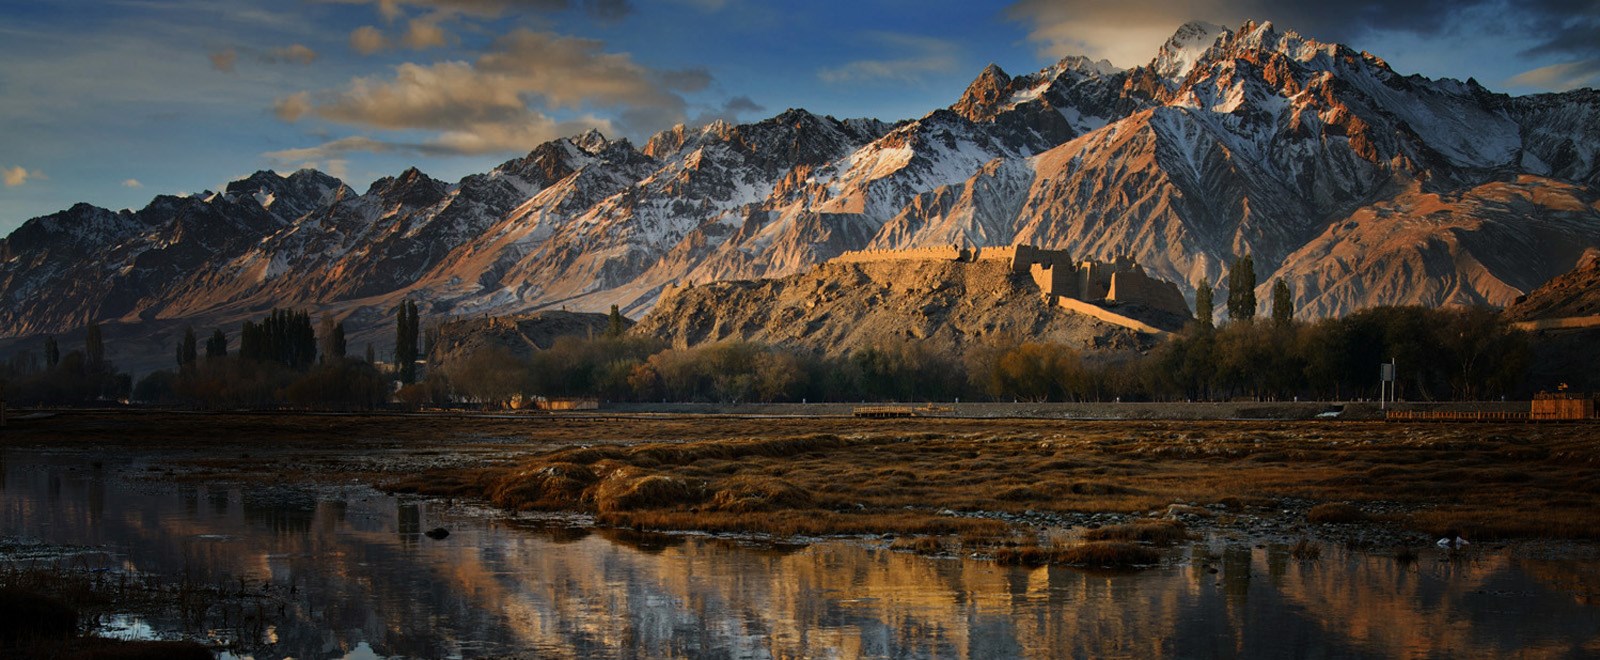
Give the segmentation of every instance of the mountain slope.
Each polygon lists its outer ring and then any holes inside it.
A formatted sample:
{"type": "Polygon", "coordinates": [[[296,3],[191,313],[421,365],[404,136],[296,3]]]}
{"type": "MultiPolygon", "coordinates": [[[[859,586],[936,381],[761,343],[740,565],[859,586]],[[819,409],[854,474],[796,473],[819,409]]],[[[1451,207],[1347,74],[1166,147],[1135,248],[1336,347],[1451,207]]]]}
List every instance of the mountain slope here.
{"type": "Polygon", "coordinates": [[[347,320],[354,338],[385,344],[390,312],[401,298],[421,299],[426,316],[503,315],[546,309],[605,311],[614,303],[635,318],[652,309],[667,286],[793,275],[850,249],[1029,243],[1103,260],[1130,254],[1152,275],[1178,282],[1187,295],[1202,280],[1218,286],[1235,255],[1253,255],[1263,291],[1278,277],[1289,281],[1305,314],[1335,315],[1378,304],[1507,304],[1600,246],[1600,91],[1508,97],[1468,82],[1400,75],[1379,57],[1252,22],[1233,30],[1197,23],[1184,26],[1143,66],[1124,70],[1076,56],[1019,76],[990,65],[950,106],[901,123],[827,117],[796,109],[759,122],[669,128],[639,146],[592,132],[547,143],[486,173],[449,184],[413,170],[377,181],[362,194],[319,172],[258,173],[215,194],[158,198],[143,210],[117,213],[84,205],[26,223],[0,244],[0,330],[9,337],[62,331],[90,320],[228,325],[276,306],[309,306],[347,320]]]}

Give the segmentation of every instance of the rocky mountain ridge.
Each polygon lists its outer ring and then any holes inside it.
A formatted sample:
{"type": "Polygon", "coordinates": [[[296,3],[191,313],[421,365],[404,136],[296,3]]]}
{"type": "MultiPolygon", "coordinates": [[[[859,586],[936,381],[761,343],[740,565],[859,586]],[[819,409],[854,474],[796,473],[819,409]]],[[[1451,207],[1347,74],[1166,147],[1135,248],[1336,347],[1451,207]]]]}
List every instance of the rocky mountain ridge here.
{"type": "Polygon", "coordinates": [[[543,144],[527,155],[451,184],[412,170],[373,183],[363,194],[320,172],[258,173],[214,194],[158,198],[139,211],[113,212],[84,205],[30,221],[0,243],[0,328],[10,337],[62,331],[90,320],[131,324],[231,324],[275,306],[311,307],[344,319],[354,332],[381,342],[398,299],[420,300],[428,317],[516,313],[545,309],[604,311],[614,303],[636,318],[653,308],[666,286],[792,275],[850,249],[1029,243],[1103,259],[1130,253],[1154,276],[1178,282],[1188,296],[1201,280],[1218,287],[1235,254],[1254,255],[1263,294],[1275,278],[1288,280],[1304,313],[1331,316],[1382,303],[1508,305],[1600,244],[1600,91],[1509,97],[1468,82],[1400,75],[1379,57],[1252,22],[1233,30],[1194,22],[1181,28],[1147,65],[1128,70],[1071,56],[1038,72],[1015,76],[990,65],[952,105],[910,121],[840,120],[793,109],[757,123],[675,127],[651,137],[642,148],[592,132],[543,144]]]}

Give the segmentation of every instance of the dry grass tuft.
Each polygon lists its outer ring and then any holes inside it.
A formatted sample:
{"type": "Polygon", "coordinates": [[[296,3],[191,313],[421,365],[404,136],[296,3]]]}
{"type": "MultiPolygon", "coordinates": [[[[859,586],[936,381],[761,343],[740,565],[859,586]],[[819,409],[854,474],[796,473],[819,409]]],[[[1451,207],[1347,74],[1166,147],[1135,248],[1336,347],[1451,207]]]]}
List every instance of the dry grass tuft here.
{"type": "Polygon", "coordinates": [[[890,546],[893,550],[910,552],[921,555],[937,555],[945,553],[945,544],[942,538],[927,536],[907,537],[897,538],[890,546]]]}
{"type": "Polygon", "coordinates": [[[707,490],[705,484],[680,477],[660,474],[641,474],[634,469],[623,468],[611,472],[593,490],[593,496],[596,507],[602,512],[615,512],[670,508],[697,504],[706,500],[707,490]]]}
{"type": "Polygon", "coordinates": [[[772,477],[756,476],[737,476],[719,482],[709,504],[711,510],[740,513],[766,511],[781,509],[799,509],[810,508],[813,504],[811,493],[784,480],[772,477]]]}
{"type": "Polygon", "coordinates": [[[1305,538],[1300,538],[1290,549],[1290,554],[1293,558],[1305,561],[1313,561],[1319,559],[1322,553],[1322,547],[1314,543],[1305,538]]]}
{"type": "Polygon", "coordinates": [[[1085,539],[1091,541],[1106,541],[1139,542],[1160,545],[1168,545],[1188,539],[1187,531],[1181,522],[1161,520],[1163,521],[1137,521],[1129,524],[1113,525],[1087,530],[1084,535],[1085,539]]]}
{"type": "Polygon", "coordinates": [[[1159,552],[1151,548],[1131,543],[1112,541],[1088,542],[1058,551],[1057,559],[1062,563],[1077,565],[1116,568],[1126,568],[1157,563],[1160,558],[1159,552]]]}
{"type": "Polygon", "coordinates": [[[1345,503],[1323,503],[1312,507],[1307,514],[1307,520],[1312,523],[1353,523],[1365,520],[1366,516],[1361,509],[1353,505],[1345,503]]]}

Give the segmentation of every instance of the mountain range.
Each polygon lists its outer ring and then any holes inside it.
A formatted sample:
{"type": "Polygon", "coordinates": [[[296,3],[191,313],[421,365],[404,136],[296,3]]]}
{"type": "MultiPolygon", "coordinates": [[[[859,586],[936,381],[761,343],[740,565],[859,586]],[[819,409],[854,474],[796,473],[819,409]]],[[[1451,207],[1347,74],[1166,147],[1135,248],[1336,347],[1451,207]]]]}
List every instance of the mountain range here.
{"type": "Polygon", "coordinates": [[[380,341],[399,299],[421,300],[424,316],[457,317],[557,309],[603,311],[615,304],[633,318],[652,310],[666,285],[788,276],[850,249],[1029,243],[1101,259],[1130,254],[1152,275],[1175,281],[1190,299],[1200,281],[1222,289],[1227,268],[1238,254],[1254,257],[1263,298],[1276,278],[1289,283],[1302,316],[1332,316],[1382,304],[1502,306],[1600,252],[1600,92],[1590,89],[1512,98],[1467,81],[1401,75],[1377,56],[1252,21],[1235,29],[1187,23],[1144,65],[1125,70],[1076,56],[1016,77],[991,64],[953,104],[911,121],[841,120],[794,108],[757,123],[673,127],[637,145],[591,132],[542,144],[527,155],[450,184],[413,169],[375,182],[363,193],[319,171],[259,172],[213,193],[157,197],[144,209],[115,212],[85,204],[29,221],[0,242],[0,333],[8,338],[62,332],[91,320],[137,327],[231,325],[276,306],[306,307],[343,317],[357,335],[380,341]]]}

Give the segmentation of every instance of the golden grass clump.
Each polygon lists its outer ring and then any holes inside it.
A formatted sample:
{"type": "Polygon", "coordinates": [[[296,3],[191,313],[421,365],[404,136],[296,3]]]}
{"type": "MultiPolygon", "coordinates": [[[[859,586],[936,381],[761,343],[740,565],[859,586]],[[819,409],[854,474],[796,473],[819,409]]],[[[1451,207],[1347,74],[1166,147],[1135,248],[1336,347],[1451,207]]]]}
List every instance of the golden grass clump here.
{"type": "Polygon", "coordinates": [[[1126,542],[1108,541],[1098,541],[1072,546],[1058,552],[1057,558],[1060,563],[1088,566],[1120,568],[1154,564],[1160,560],[1159,552],[1149,547],[1126,542]]]}
{"type": "Polygon", "coordinates": [[[769,511],[779,509],[803,509],[813,506],[813,499],[810,492],[781,479],[761,476],[736,476],[717,483],[715,493],[708,504],[709,508],[716,511],[737,512],[769,511]]]}
{"type": "Polygon", "coordinates": [[[602,512],[635,511],[633,510],[672,508],[697,504],[706,500],[706,486],[701,482],[671,475],[647,474],[633,468],[621,468],[612,472],[592,489],[595,506],[602,512]]]}
{"type": "Polygon", "coordinates": [[[515,509],[561,510],[578,506],[585,498],[585,491],[599,480],[595,472],[589,466],[564,462],[557,462],[521,472],[499,481],[488,492],[489,499],[499,506],[515,509]]]}
{"type": "Polygon", "coordinates": [[[942,554],[945,550],[945,544],[942,538],[929,536],[918,536],[916,537],[905,537],[897,538],[890,546],[892,550],[906,551],[921,555],[935,555],[942,554]]]}
{"type": "Polygon", "coordinates": [[[1168,545],[1188,539],[1188,535],[1183,524],[1176,521],[1158,520],[1160,521],[1137,521],[1127,524],[1113,525],[1087,530],[1083,537],[1089,541],[1106,541],[1137,542],[1161,545],[1168,545]]]}
{"type": "Polygon", "coordinates": [[[1366,519],[1365,513],[1359,508],[1353,505],[1345,503],[1322,503],[1311,508],[1307,514],[1307,520],[1312,523],[1322,524],[1327,523],[1353,523],[1362,521],[1366,519]]]}

